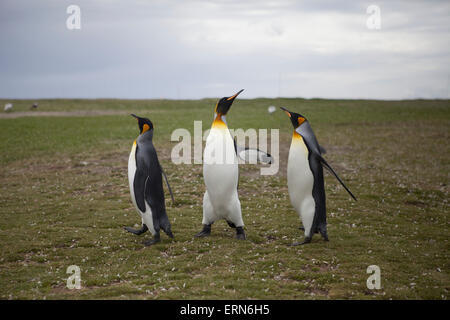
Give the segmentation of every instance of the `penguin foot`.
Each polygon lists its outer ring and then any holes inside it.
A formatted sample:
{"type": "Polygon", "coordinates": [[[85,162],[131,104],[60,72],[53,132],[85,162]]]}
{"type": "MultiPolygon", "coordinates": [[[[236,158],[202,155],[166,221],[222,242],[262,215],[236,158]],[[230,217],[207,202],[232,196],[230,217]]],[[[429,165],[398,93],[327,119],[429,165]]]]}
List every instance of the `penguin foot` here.
{"type": "Polygon", "coordinates": [[[246,240],[246,235],[244,231],[243,227],[237,227],[236,230],[236,239],[242,240],[246,240]]]}
{"type": "Polygon", "coordinates": [[[232,228],[236,228],[236,225],[233,223],[229,221],[227,221],[227,224],[232,228]]]}
{"type": "Polygon", "coordinates": [[[204,225],[203,228],[203,230],[195,235],[195,237],[206,237],[210,235],[211,233],[211,225],[204,225]]]}
{"type": "Polygon", "coordinates": [[[140,235],[144,233],[148,230],[148,227],[144,224],[143,224],[141,229],[139,229],[137,230],[130,227],[124,227],[125,230],[136,235],[140,235]]]}
{"type": "Polygon", "coordinates": [[[302,242],[295,242],[290,245],[291,246],[295,246],[307,244],[311,242],[311,237],[305,237],[304,241],[302,242]]]}
{"type": "Polygon", "coordinates": [[[319,229],[320,233],[324,240],[325,241],[329,241],[329,240],[326,229],[324,230],[319,229]]]}
{"type": "Polygon", "coordinates": [[[167,233],[168,236],[173,239],[174,237],[173,233],[169,230],[167,233]]]}
{"type": "Polygon", "coordinates": [[[150,240],[144,241],[144,245],[146,246],[150,246],[154,244],[158,243],[162,240],[160,240],[160,235],[158,234],[154,236],[154,239],[150,240]]]}

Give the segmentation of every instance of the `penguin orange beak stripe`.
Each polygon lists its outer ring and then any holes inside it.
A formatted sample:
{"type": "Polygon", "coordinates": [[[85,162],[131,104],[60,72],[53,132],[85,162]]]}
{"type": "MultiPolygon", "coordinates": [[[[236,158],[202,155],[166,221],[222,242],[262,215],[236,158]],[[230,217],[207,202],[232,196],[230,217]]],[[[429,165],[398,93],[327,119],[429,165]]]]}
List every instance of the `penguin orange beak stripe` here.
{"type": "Polygon", "coordinates": [[[282,107],[279,108],[282,109],[291,119],[291,115],[290,112],[286,109],[282,107]]]}
{"type": "Polygon", "coordinates": [[[242,89],[234,95],[228,98],[227,101],[235,99],[243,90],[244,92],[244,89],[242,89]]]}

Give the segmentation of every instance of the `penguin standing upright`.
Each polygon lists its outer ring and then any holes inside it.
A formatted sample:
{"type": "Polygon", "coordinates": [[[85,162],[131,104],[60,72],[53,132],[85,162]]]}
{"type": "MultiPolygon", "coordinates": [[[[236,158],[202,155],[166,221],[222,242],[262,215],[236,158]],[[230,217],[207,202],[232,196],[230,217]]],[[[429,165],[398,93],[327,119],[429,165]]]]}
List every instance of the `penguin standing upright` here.
{"type": "Polygon", "coordinates": [[[220,219],[225,219],[231,228],[236,228],[236,238],[244,240],[246,237],[244,230],[244,223],[242,218],[241,207],[237,191],[239,172],[235,143],[227,126],[226,119],[226,115],[234,100],[243,90],[241,90],[232,96],[220,99],[215,108],[214,120],[205,144],[203,163],[203,173],[206,189],[203,200],[203,230],[196,235],[196,237],[202,237],[209,236],[211,232],[211,225],[216,221],[220,219]]]}
{"type": "Polygon", "coordinates": [[[149,230],[155,238],[144,242],[145,245],[151,245],[160,241],[160,228],[170,237],[173,238],[171,227],[166,211],[162,177],[163,174],[173,199],[172,193],[166,177],[162,169],[158,160],[157,154],[152,142],[154,128],[152,122],[146,118],[142,118],[133,114],[131,115],[137,119],[140,131],[139,137],[134,141],[129,158],[128,167],[128,174],[131,197],[133,203],[142,219],[142,229],[136,230],[125,226],[125,230],[134,234],[139,235],[149,230]]]}
{"type": "Polygon", "coordinates": [[[303,242],[297,242],[292,245],[305,244],[310,242],[314,233],[320,233],[325,240],[328,241],[326,217],[326,202],[323,173],[323,167],[327,168],[337,179],[351,196],[356,201],[355,197],[342,181],[331,167],[322,156],[324,149],[319,145],[311,127],[305,117],[281,107],[290,118],[294,127],[294,131],[289,152],[287,172],[288,188],[291,203],[299,215],[302,221],[305,237],[303,242]]]}

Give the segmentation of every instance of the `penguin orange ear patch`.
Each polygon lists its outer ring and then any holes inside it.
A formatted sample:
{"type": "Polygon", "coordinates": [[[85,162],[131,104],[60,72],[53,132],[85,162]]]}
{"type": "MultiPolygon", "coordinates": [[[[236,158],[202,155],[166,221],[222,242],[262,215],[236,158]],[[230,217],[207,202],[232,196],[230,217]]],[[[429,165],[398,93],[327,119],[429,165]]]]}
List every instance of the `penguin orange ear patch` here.
{"type": "Polygon", "coordinates": [[[300,126],[305,120],[306,119],[302,117],[298,117],[297,122],[298,120],[298,125],[300,126]]]}
{"type": "Polygon", "coordinates": [[[148,124],[144,124],[143,127],[142,133],[144,133],[150,129],[150,128],[148,124]]]}

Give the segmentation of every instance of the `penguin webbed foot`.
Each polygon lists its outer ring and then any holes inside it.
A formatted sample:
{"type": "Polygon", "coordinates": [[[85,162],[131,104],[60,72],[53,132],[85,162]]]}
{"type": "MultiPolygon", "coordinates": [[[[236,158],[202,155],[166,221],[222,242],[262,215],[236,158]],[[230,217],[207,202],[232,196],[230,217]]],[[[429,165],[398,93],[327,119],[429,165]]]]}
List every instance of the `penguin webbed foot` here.
{"type": "Polygon", "coordinates": [[[246,235],[244,231],[243,227],[236,227],[236,239],[241,240],[246,240],[246,235]]]}
{"type": "Polygon", "coordinates": [[[226,221],[228,225],[232,228],[236,228],[236,225],[233,223],[227,220],[228,221],[226,221]]]}
{"type": "Polygon", "coordinates": [[[210,235],[211,233],[211,225],[203,225],[203,227],[202,231],[196,234],[195,237],[206,237],[210,235]]]}
{"type": "Polygon", "coordinates": [[[141,228],[142,229],[134,229],[130,227],[124,227],[125,230],[136,235],[140,235],[146,232],[147,230],[148,232],[148,228],[144,223],[141,228]]]}
{"type": "Polygon", "coordinates": [[[160,238],[160,234],[155,234],[154,238],[151,240],[144,241],[144,245],[146,246],[150,246],[155,244],[161,242],[160,238]]]}
{"type": "Polygon", "coordinates": [[[302,242],[295,242],[290,245],[291,246],[295,246],[307,244],[311,243],[311,239],[313,238],[309,237],[305,237],[304,241],[302,242]]]}
{"type": "Polygon", "coordinates": [[[320,233],[324,240],[325,241],[329,241],[328,234],[327,235],[327,230],[326,226],[323,226],[318,228],[318,233],[320,233]]]}

